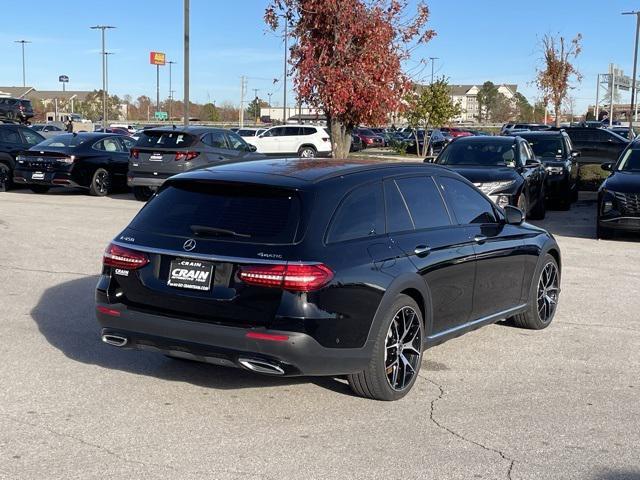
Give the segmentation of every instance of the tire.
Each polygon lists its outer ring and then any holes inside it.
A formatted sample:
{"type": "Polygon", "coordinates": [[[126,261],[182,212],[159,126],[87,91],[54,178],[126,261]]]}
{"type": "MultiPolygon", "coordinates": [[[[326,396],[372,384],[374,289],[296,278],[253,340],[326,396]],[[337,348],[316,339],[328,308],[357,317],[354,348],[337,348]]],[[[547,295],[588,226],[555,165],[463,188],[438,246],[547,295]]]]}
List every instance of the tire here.
{"type": "Polygon", "coordinates": [[[29,185],[29,189],[33,192],[39,194],[43,194],[48,192],[50,188],[49,186],[43,185],[29,185]]]}
{"type": "Polygon", "coordinates": [[[599,226],[598,224],[596,235],[597,239],[607,240],[612,239],[614,235],[612,229],[604,227],[599,226]]]}
{"type": "Polygon", "coordinates": [[[315,148],[311,146],[304,146],[299,149],[298,153],[298,157],[303,158],[315,158],[317,152],[315,148]]]}
{"type": "Polygon", "coordinates": [[[145,202],[149,200],[153,196],[154,192],[150,187],[138,186],[133,187],[133,193],[136,200],[145,202]]]}
{"type": "Polygon", "coordinates": [[[549,254],[545,254],[534,274],[529,294],[529,300],[527,310],[523,313],[515,315],[512,319],[515,325],[521,328],[537,330],[543,329],[549,326],[555,315],[560,292],[560,271],[557,263],[554,257],[549,254]],[[541,294],[541,287],[545,293],[541,294]]]}
{"type": "Polygon", "coordinates": [[[3,163],[0,163],[0,192],[6,191],[10,190],[13,185],[11,175],[11,170],[9,166],[3,163]]]}
{"type": "Polygon", "coordinates": [[[529,215],[528,208],[529,208],[529,204],[528,199],[525,193],[524,192],[520,194],[520,195],[517,202],[517,207],[523,212],[523,216],[525,220],[526,220],[529,215]]]}
{"type": "Polygon", "coordinates": [[[544,219],[546,215],[545,192],[543,188],[537,201],[534,208],[530,211],[530,218],[534,220],[540,220],[544,219]]]}
{"type": "Polygon", "coordinates": [[[351,388],[357,395],[367,398],[386,401],[399,400],[409,392],[418,377],[422,359],[424,336],[424,323],[420,309],[416,303],[411,297],[400,294],[386,314],[377,334],[370,362],[366,369],[358,373],[348,375],[348,381],[351,388]],[[397,338],[403,339],[407,334],[411,340],[399,348],[397,338]]]}
{"type": "Polygon", "coordinates": [[[91,183],[89,187],[89,191],[90,195],[95,196],[105,196],[108,194],[110,187],[110,175],[108,171],[103,168],[99,168],[95,170],[95,171],[91,179],[91,183]]]}

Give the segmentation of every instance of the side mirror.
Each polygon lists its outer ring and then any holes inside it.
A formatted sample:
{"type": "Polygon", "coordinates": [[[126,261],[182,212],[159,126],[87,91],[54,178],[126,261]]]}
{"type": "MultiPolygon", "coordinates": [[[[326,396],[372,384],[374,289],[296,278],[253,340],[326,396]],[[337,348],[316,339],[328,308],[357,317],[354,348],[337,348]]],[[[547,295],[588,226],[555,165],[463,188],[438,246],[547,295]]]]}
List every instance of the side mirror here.
{"type": "Polygon", "coordinates": [[[581,156],[581,152],[579,151],[574,150],[572,151],[571,152],[571,156],[574,158],[580,157],[581,156]]]}
{"type": "Polygon", "coordinates": [[[257,151],[257,147],[255,145],[249,144],[247,146],[247,150],[250,152],[255,152],[257,151]]]}
{"type": "Polygon", "coordinates": [[[514,225],[519,225],[523,223],[524,219],[524,215],[522,211],[518,208],[513,206],[508,205],[504,207],[505,216],[505,220],[507,224],[514,225]]]}
{"type": "Polygon", "coordinates": [[[601,169],[605,171],[612,171],[613,166],[613,162],[607,162],[602,164],[601,165],[601,169]]]}
{"type": "Polygon", "coordinates": [[[525,167],[532,168],[538,167],[542,165],[542,163],[537,159],[530,159],[525,162],[525,167]]]}

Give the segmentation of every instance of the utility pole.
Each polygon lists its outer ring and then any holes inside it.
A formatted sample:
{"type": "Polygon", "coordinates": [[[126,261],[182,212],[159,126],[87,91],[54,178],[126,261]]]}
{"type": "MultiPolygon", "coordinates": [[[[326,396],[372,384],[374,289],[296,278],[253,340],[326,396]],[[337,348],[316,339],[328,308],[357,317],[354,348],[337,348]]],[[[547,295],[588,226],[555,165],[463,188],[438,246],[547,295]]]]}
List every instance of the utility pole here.
{"type": "Polygon", "coordinates": [[[23,40],[18,40],[13,43],[19,43],[21,44],[22,54],[22,67],[23,87],[27,86],[26,85],[26,79],[25,58],[25,44],[29,43],[33,43],[31,41],[23,40]]]}
{"type": "Polygon", "coordinates": [[[633,129],[633,116],[634,106],[637,101],[636,96],[637,92],[636,87],[637,60],[638,52],[638,44],[640,37],[640,11],[623,12],[623,15],[636,15],[636,28],[634,48],[633,73],[632,78],[631,100],[629,118],[629,138],[633,138],[635,137],[633,129]]]}
{"type": "Polygon", "coordinates": [[[439,57],[429,57],[429,59],[431,62],[431,84],[433,84],[434,80],[434,70],[435,60],[439,59],[439,57]]]}
{"type": "Polygon", "coordinates": [[[612,125],[614,112],[614,101],[615,79],[615,66],[612,64],[610,64],[610,80],[611,82],[610,87],[610,106],[609,123],[609,127],[613,126],[612,125]]]}
{"type": "Polygon", "coordinates": [[[184,118],[184,125],[189,126],[189,14],[190,16],[189,7],[189,0],[184,0],[184,111],[185,109],[184,118]]]}
{"type": "Polygon", "coordinates": [[[239,127],[242,128],[244,127],[244,99],[246,83],[245,76],[241,76],[241,84],[240,97],[239,120],[239,127]]]}
{"type": "Polygon", "coordinates": [[[288,43],[288,17],[289,16],[285,17],[284,38],[284,76],[283,81],[284,87],[283,92],[283,124],[287,124],[287,81],[288,43]]]}
{"type": "Polygon", "coordinates": [[[171,120],[172,114],[173,91],[172,88],[172,65],[177,63],[174,61],[168,61],[169,69],[169,106],[168,119],[171,120]]]}
{"type": "Polygon", "coordinates": [[[595,116],[595,120],[598,121],[599,115],[599,100],[600,80],[600,74],[597,74],[597,80],[596,99],[594,112],[595,116]]]}
{"type": "Polygon", "coordinates": [[[106,85],[106,89],[107,93],[109,90],[109,86],[108,67],[108,55],[112,55],[115,53],[113,52],[105,52],[105,69],[106,85]]]}
{"type": "Polygon", "coordinates": [[[159,78],[159,64],[156,64],[157,87],[156,112],[160,112],[160,97],[159,78]]]}
{"type": "Polygon", "coordinates": [[[108,114],[107,105],[106,64],[105,37],[105,30],[110,29],[114,29],[114,26],[102,25],[97,25],[89,28],[96,30],[96,28],[101,30],[102,45],[101,56],[102,54],[102,59],[103,93],[103,113],[102,124],[103,128],[106,128],[108,114]]]}

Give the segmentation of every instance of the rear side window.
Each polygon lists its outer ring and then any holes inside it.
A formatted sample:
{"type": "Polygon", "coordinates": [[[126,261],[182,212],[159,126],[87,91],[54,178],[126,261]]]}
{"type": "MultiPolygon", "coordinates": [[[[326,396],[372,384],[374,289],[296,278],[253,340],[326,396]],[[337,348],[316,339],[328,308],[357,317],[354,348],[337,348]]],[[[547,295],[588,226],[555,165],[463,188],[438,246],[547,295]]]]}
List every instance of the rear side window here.
{"type": "Polygon", "coordinates": [[[22,140],[17,130],[12,128],[0,128],[0,140],[7,143],[12,144],[22,144],[22,140]]]}
{"type": "Polygon", "coordinates": [[[439,181],[444,192],[447,203],[453,210],[457,218],[458,224],[470,224],[497,223],[496,215],[491,203],[480,193],[473,188],[463,182],[453,178],[447,177],[440,177],[439,181]]]}
{"type": "Polygon", "coordinates": [[[234,232],[238,235],[223,232],[207,234],[201,237],[227,241],[257,243],[275,243],[280,244],[293,243],[300,218],[300,199],[295,193],[282,189],[254,186],[250,188],[234,184],[197,182],[186,184],[175,184],[161,190],[139,213],[130,224],[131,229],[160,234],[199,238],[194,232],[193,226],[207,227],[234,232]]]}
{"type": "Polygon", "coordinates": [[[300,135],[312,135],[316,133],[316,129],[311,127],[303,127],[302,126],[300,135]]]}
{"type": "Polygon", "coordinates": [[[175,148],[188,147],[194,144],[196,140],[194,136],[183,132],[173,131],[169,132],[161,131],[144,131],[141,135],[136,146],[141,147],[175,148]]]}
{"type": "Polygon", "coordinates": [[[382,184],[378,182],[359,187],[349,193],[340,205],[331,222],[327,237],[327,243],[333,243],[379,235],[385,233],[384,208],[382,189],[382,184]]]}
{"type": "Polygon", "coordinates": [[[202,139],[206,144],[215,148],[224,149],[228,148],[226,143],[225,136],[224,132],[220,131],[217,131],[206,134],[202,139]]]}
{"type": "Polygon", "coordinates": [[[409,210],[413,224],[416,229],[435,228],[451,225],[451,221],[441,196],[437,189],[436,185],[431,177],[398,178],[396,182],[409,210]]]}
{"type": "Polygon", "coordinates": [[[387,229],[388,233],[397,232],[409,231],[414,229],[414,224],[404,199],[398,188],[396,182],[392,180],[386,180],[384,189],[385,193],[386,211],[387,229]]]}

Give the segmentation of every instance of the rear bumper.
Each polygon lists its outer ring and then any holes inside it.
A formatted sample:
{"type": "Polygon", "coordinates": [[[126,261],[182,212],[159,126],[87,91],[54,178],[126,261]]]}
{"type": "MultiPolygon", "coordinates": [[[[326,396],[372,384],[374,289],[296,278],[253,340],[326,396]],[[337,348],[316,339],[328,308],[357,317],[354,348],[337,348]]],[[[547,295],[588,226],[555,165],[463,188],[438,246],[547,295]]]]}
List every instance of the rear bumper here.
{"type": "Polygon", "coordinates": [[[114,335],[128,339],[122,348],[157,351],[174,356],[189,358],[219,365],[248,368],[240,362],[244,359],[254,359],[278,366],[285,376],[309,375],[313,376],[355,373],[364,370],[370,359],[370,353],[366,347],[349,349],[323,347],[312,337],[304,333],[269,330],[262,328],[245,328],[203,323],[134,311],[121,304],[105,304],[98,302],[96,315],[101,328],[101,335],[114,335]],[[268,340],[248,338],[248,332],[287,336],[286,340],[268,340]],[[100,311],[100,306],[109,310],[108,314],[100,311]]]}
{"type": "Polygon", "coordinates": [[[150,174],[146,175],[142,174],[132,174],[130,173],[127,178],[127,185],[130,187],[145,187],[158,188],[172,175],[154,175],[150,174]]]}
{"type": "Polygon", "coordinates": [[[33,179],[32,175],[36,172],[31,170],[14,169],[13,180],[15,184],[27,184],[51,186],[59,186],[73,188],[82,187],[74,181],[70,172],[63,172],[59,171],[45,172],[42,179],[33,179]]]}

